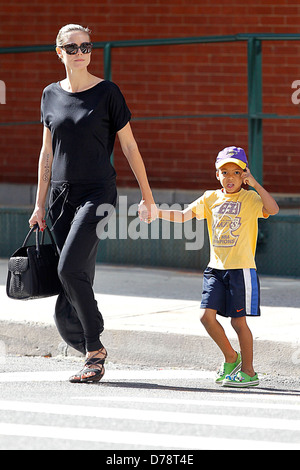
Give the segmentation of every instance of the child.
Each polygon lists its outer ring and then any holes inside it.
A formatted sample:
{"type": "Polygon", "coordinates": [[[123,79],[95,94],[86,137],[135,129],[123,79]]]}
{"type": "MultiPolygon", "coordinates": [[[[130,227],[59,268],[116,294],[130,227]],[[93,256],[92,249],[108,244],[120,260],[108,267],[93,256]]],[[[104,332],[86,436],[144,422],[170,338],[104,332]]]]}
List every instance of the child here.
{"type": "Polygon", "coordinates": [[[259,385],[259,379],[253,368],[253,337],[246,320],[246,316],[260,316],[260,296],[259,281],[256,271],[255,257],[258,229],[258,218],[265,218],[278,213],[279,209],[277,204],[273,198],[254,178],[249,171],[247,158],[243,148],[229,147],[222,150],[218,155],[216,162],[216,176],[223,189],[205,192],[203,196],[191,204],[184,211],[175,211],[159,210],[159,218],[181,223],[194,218],[207,220],[210,242],[211,255],[209,264],[204,273],[203,290],[201,308],[201,321],[209,334],[223,352],[225,360],[217,374],[216,383],[230,387],[247,387],[259,385]],[[227,317],[231,317],[231,323],[238,336],[241,353],[237,353],[232,347],[223,328],[217,319],[217,314],[227,317]],[[257,191],[241,189],[243,183],[248,184],[257,191]]]}

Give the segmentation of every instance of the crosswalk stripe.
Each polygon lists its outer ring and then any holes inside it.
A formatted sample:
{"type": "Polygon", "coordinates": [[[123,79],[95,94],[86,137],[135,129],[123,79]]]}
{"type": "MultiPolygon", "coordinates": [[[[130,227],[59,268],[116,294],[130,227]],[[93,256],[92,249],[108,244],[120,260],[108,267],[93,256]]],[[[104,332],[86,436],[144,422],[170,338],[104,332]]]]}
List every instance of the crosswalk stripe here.
{"type": "MultiPolygon", "coordinates": [[[[8,436],[22,436],[34,438],[41,438],[89,442],[130,445],[131,448],[141,446],[150,448],[154,447],[181,450],[179,449],[208,450],[227,450],[230,445],[230,439],[215,438],[168,434],[113,431],[101,429],[58,427],[52,426],[26,425],[7,423],[0,423],[0,434],[8,436]]],[[[234,439],[234,446],[240,450],[299,450],[299,445],[288,443],[234,439]]]]}
{"type": "Polygon", "coordinates": [[[300,431],[300,421],[291,419],[283,419],[241,416],[208,414],[176,412],[148,410],[142,409],[130,409],[84,406],[62,405],[56,404],[9,401],[0,401],[0,410],[13,411],[73,416],[96,417],[94,418],[137,421],[160,422],[182,424],[193,424],[210,426],[246,428],[296,431],[300,431]]]}
{"type": "MultiPolygon", "coordinates": [[[[231,400],[232,396],[221,396],[222,387],[210,400],[193,399],[165,398],[103,395],[89,396],[71,396],[70,401],[89,400],[88,406],[41,403],[33,403],[22,401],[0,401],[0,410],[9,412],[40,413],[61,416],[76,416],[130,422],[143,422],[170,423],[181,425],[216,426],[225,433],[226,428],[236,428],[241,430],[239,434],[240,439],[231,439],[237,433],[228,433],[228,438],[211,437],[190,435],[156,434],[144,432],[134,432],[100,429],[83,429],[67,427],[28,425],[0,422],[0,436],[21,436],[27,438],[41,438],[102,443],[114,445],[120,444],[134,447],[152,448],[226,450],[233,443],[235,448],[250,450],[300,450],[300,443],[253,440],[249,440],[243,431],[254,429],[258,430],[300,432],[300,422],[295,414],[289,420],[270,417],[271,410],[288,411],[299,411],[300,398],[297,393],[280,391],[280,395],[267,390],[255,389],[255,394],[251,393],[251,401],[249,401],[249,391],[240,391],[236,395],[239,399],[231,400]],[[193,406],[193,412],[163,411],[161,405],[175,406],[177,411],[179,406],[193,406]],[[266,410],[265,417],[248,416],[247,409],[266,410]],[[159,405],[159,410],[142,409],[149,404],[159,405]],[[222,414],[210,413],[210,408],[220,407],[222,414]],[[241,409],[238,416],[232,415],[232,409],[241,409]],[[127,407],[122,409],[122,404],[127,407]]],[[[122,369],[120,370],[108,370],[102,384],[110,385],[108,381],[129,380],[201,380],[214,378],[215,372],[180,369],[140,370],[122,369]]],[[[0,373],[0,383],[35,382],[65,382],[74,371],[65,370],[63,371],[47,371],[0,373]]],[[[268,439],[267,432],[264,439],[268,439]]]]}
{"type": "Polygon", "coordinates": [[[249,402],[241,400],[242,401],[231,401],[223,399],[222,401],[218,400],[210,400],[202,399],[204,400],[178,399],[165,399],[161,398],[137,397],[111,396],[106,396],[96,397],[88,396],[84,397],[80,396],[71,398],[74,400],[83,400],[98,401],[99,404],[104,402],[131,403],[169,405],[181,405],[208,407],[218,407],[225,411],[230,412],[230,408],[239,408],[271,410],[279,410],[300,411],[300,399],[297,403],[291,404],[277,404],[262,402],[253,401],[249,402]]]}

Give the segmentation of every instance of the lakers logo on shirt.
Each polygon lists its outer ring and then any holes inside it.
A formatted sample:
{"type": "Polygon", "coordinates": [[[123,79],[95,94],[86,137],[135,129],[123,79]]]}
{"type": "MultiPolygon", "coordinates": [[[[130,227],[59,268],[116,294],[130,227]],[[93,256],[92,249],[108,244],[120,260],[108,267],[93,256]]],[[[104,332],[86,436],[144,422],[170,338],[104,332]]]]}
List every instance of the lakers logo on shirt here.
{"type": "Polygon", "coordinates": [[[241,219],[242,218],[238,217],[241,209],[241,204],[238,200],[237,202],[231,201],[227,201],[220,205],[221,206],[217,206],[213,209],[212,242],[213,246],[218,247],[232,247],[236,245],[239,236],[234,233],[241,225],[241,219]]]}

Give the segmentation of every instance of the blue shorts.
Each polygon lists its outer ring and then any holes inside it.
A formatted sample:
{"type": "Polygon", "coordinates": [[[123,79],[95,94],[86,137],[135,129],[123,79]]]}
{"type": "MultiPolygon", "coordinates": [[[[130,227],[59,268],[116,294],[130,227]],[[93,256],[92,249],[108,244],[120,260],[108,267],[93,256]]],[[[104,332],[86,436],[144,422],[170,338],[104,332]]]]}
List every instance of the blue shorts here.
{"type": "Polygon", "coordinates": [[[260,285],[258,276],[255,269],[243,269],[221,270],[208,267],[204,272],[202,300],[201,305],[202,309],[207,308],[217,310],[218,315],[235,318],[247,316],[260,316],[260,285]]]}

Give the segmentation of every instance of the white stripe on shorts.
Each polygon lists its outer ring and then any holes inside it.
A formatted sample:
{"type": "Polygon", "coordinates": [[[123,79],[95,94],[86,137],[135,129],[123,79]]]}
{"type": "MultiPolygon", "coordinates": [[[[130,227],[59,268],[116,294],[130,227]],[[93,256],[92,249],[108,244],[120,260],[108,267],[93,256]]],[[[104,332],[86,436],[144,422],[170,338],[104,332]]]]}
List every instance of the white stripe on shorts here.
{"type": "Polygon", "coordinates": [[[243,269],[244,280],[245,290],[245,302],[246,314],[254,316],[260,316],[259,303],[259,283],[257,275],[256,269],[253,268],[249,269],[243,269]]]}
{"type": "Polygon", "coordinates": [[[251,307],[252,301],[252,285],[251,274],[250,269],[243,269],[244,280],[245,288],[245,300],[246,314],[251,315],[252,311],[251,307]]]}

